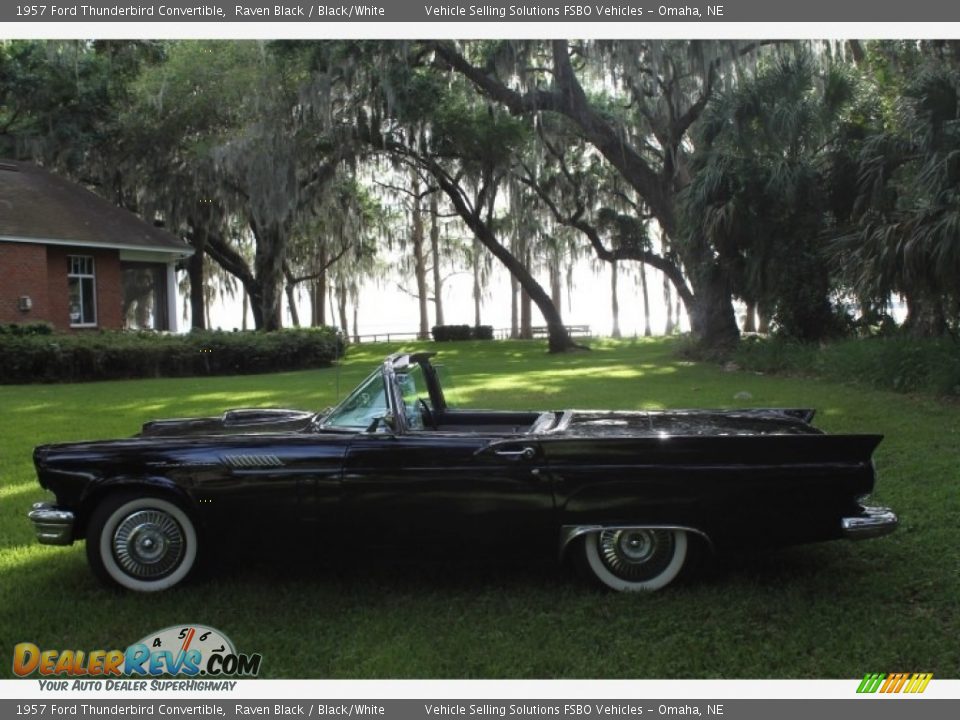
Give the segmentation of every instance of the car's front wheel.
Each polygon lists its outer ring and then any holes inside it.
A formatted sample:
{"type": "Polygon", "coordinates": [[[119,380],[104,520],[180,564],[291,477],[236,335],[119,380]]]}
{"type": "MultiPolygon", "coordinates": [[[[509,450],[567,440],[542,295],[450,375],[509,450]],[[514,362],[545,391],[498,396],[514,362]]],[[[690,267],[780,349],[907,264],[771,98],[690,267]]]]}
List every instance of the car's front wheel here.
{"type": "Polygon", "coordinates": [[[608,587],[618,591],[650,591],[657,590],[669,584],[679,575],[687,558],[688,544],[687,534],[684,530],[653,528],[611,528],[588,534],[584,539],[583,549],[585,565],[595,579],[608,587]]]}
{"type": "Polygon", "coordinates": [[[86,546],[88,560],[96,576],[107,584],[115,584],[130,590],[149,592],[168,589],[187,577],[195,565],[197,556],[197,534],[193,521],[184,509],[168,499],[151,495],[120,494],[110,496],[93,512],[88,527],[86,546]]]}

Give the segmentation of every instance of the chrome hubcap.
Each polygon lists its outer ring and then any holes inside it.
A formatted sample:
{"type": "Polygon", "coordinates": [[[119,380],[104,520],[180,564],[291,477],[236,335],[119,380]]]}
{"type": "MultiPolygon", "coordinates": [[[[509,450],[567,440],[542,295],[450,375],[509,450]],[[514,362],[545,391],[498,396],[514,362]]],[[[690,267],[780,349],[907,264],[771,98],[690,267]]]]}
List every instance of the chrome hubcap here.
{"type": "Polygon", "coordinates": [[[177,567],[184,553],[185,542],[182,528],[172,516],[165,512],[153,509],[148,509],[135,512],[122,520],[117,527],[113,536],[112,548],[115,559],[122,569],[132,576],[140,578],[157,578],[166,575],[177,567]]]}
{"type": "Polygon", "coordinates": [[[617,539],[618,547],[618,554],[632,562],[642,562],[648,560],[657,545],[651,537],[649,531],[622,531],[617,539]]]}
{"type": "Polygon", "coordinates": [[[598,540],[599,554],[604,565],[614,574],[624,580],[633,581],[641,581],[651,579],[659,575],[670,563],[674,553],[674,537],[672,532],[668,530],[640,529],[614,529],[601,531],[598,540]]]}

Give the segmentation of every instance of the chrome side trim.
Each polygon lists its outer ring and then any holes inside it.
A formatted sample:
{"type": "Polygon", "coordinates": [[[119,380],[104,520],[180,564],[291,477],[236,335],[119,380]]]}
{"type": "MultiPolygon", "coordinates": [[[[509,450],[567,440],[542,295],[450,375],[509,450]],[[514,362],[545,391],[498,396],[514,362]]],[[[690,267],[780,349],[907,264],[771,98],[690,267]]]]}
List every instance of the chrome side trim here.
{"type": "Polygon", "coordinates": [[[878,537],[892,533],[897,527],[899,523],[897,515],[889,508],[873,506],[864,506],[861,515],[852,517],[841,518],[841,527],[844,537],[853,540],[868,539],[878,537]]]}
{"type": "Polygon", "coordinates": [[[687,526],[656,524],[632,525],[612,524],[596,525],[565,525],[561,527],[559,553],[561,559],[569,545],[574,539],[587,534],[613,529],[620,530],[681,530],[698,535],[705,540],[712,552],[714,548],[713,543],[709,536],[701,530],[687,526]]]}
{"type": "Polygon", "coordinates": [[[32,510],[28,513],[28,517],[33,524],[38,542],[42,544],[53,545],[71,545],[73,541],[73,528],[75,520],[74,512],[59,509],[48,503],[41,503],[33,504],[32,510]]]}

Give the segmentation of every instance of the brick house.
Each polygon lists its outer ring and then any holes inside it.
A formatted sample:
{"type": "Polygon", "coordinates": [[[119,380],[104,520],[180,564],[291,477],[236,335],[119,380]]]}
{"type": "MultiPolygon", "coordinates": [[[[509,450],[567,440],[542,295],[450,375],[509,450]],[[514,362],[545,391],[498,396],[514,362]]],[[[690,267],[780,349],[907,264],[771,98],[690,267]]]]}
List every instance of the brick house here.
{"type": "Polygon", "coordinates": [[[192,249],[179,238],[110,203],[82,187],[31,163],[0,160],[0,323],[51,322],[57,330],[71,331],[91,328],[177,330],[175,261],[192,254],[192,249]]]}

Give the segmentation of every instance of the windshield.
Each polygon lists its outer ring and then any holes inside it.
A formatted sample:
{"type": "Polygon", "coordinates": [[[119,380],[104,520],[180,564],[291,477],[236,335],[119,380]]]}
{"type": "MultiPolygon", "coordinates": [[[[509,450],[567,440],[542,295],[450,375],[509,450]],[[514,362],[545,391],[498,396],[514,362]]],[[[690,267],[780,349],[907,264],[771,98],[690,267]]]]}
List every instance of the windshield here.
{"type": "Polygon", "coordinates": [[[382,417],[388,413],[389,406],[385,390],[382,369],[377,369],[360,384],[350,395],[323,419],[322,426],[326,428],[338,428],[358,430],[366,430],[376,418],[382,417]]]}

